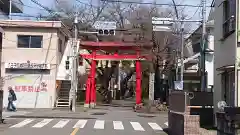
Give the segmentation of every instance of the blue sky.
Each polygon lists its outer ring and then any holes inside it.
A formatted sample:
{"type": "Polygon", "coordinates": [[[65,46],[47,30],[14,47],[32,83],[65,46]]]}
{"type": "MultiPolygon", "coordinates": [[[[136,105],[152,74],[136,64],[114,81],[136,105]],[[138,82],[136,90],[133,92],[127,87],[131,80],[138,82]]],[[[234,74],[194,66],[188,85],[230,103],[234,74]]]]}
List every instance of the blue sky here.
{"type": "MultiPolygon", "coordinates": [[[[35,14],[41,13],[45,10],[41,10],[41,7],[40,7],[34,3],[29,0],[22,0],[25,5],[26,5],[28,6],[24,6],[24,12],[28,14],[34,15],[35,14]]],[[[186,4],[199,5],[201,0],[175,0],[177,4],[186,4]]],[[[55,0],[38,0],[41,4],[46,6],[49,7],[53,7],[53,6],[55,2],[55,0]]],[[[190,17],[193,14],[190,14],[194,12],[198,9],[195,7],[188,7],[184,9],[185,12],[189,14],[190,17]]],[[[172,0],[158,0],[162,2],[160,3],[171,3],[172,0]]],[[[210,5],[212,0],[207,0],[207,5],[210,5]]],[[[146,2],[150,2],[152,0],[143,0],[146,2]]],[[[81,0],[79,1],[87,2],[87,0],[81,0]]],[[[197,15],[194,16],[198,17],[197,15]]],[[[62,0],[57,0],[60,1],[62,0]]],[[[133,1],[135,0],[130,0],[133,1]]]]}
{"type": "MultiPolygon", "coordinates": [[[[25,14],[36,15],[40,13],[45,12],[45,11],[40,9],[43,9],[37,5],[30,0],[22,0],[22,2],[27,6],[24,6],[24,12],[25,14]]],[[[45,5],[47,7],[52,7],[54,5],[54,1],[56,0],[36,0],[43,5],[45,5]]]]}
{"type": "MultiPolygon", "coordinates": [[[[31,15],[36,16],[40,14],[47,14],[47,12],[45,11],[40,7],[34,3],[29,0],[23,0],[21,1],[25,4],[24,9],[24,13],[28,15],[31,15]]],[[[188,18],[195,19],[200,19],[201,15],[200,13],[201,9],[194,7],[186,7],[182,10],[188,15],[188,18]]],[[[201,2],[201,0],[175,0],[176,4],[184,4],[199,5],[201,2]]],[[[40,3],[45,6],[50,8],[53,7],[56,0],[38,0],[39,2],[40,3]]],[[[156,0],[161,2],[158,3],[170,3],[173,1],[171,0],[156,0]]],[[[207,5],[211,5],[212,0],[207,0],[207,5]]],[[[193,29],[199,24],[194,23],[193,25],[193,29]]],[[[150,2],[154,0],[152,0],[144,0],[144,2],[150,2]]],[[[79,0],[86,3],[89,0],[79,0]]],[[[209,12],[210,8],[207,8],[207,15],[209,12]]],[[[182,7],[179,7],[179,9],[182,9],[182,7]]],[[[135,1],[133,0],[128,0],[131,1],[135,1]]],[[[61,0],[57,0],[60,1],[62,1],[61,0]]],[[[69,1],[71,0],[67,0],[69,1]]],[[[63,1],[65,0],[62,0],[63,1]]]]}

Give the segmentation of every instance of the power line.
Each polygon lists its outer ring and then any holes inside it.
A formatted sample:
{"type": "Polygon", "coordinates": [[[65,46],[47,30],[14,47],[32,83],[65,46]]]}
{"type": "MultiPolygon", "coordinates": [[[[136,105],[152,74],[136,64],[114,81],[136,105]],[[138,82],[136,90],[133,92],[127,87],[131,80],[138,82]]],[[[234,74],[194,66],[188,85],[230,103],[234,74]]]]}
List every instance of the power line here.
{"type": "MultiPolygon", "coordinates": [[[[188,20],[189,20],[193,18],[199,10],[201,7],[198,7],[194,13],[193,13],[192,17],[188,18],[185,19],[188,20]]],[[[199,6],[200,6],[200,5],[199,4],[199,6]]]]}
{"type": "Polygon", "coordinates": [[[46,10],[38,7],[35,7],[21,3],[20,2],[12,1],[12,3],[20,4],[26,7],[30,8],[34,8],[34,9],[38,8],[40,10],[46,10]]]}
{"type": "Polygon", "coordinates": [[[85,5],[90,7],[99,8],[99,6],[96,6],[92,4],[85,3],[79,0],[75,0],[78,2],[85,5]]]}
{"type": "MultiPolygon", "coordinates": [[[[183,7],[187,6],[188,7],[202,7],[200,5],[196,5],[184,4],[175,4],[177,5],[172,4],[162,3],[158,3],[144,2],[139,2],[129,1],[115,0],[102,0],[100,1],[113,2],[119,3],[118,2],[122,3],[135,4],[149,5],[162,6],[172,6],[183,7]]],[[[208,7],[213,7],[211,6],[205,6],[208,7]]]]}
{"type": "Polygon", "coordinates": [[[47,11],[51,14],[55,11],[52,10],[47,7],[43,6],[42,4],[35,0],[30,0],[39,6],[47,11]]]}

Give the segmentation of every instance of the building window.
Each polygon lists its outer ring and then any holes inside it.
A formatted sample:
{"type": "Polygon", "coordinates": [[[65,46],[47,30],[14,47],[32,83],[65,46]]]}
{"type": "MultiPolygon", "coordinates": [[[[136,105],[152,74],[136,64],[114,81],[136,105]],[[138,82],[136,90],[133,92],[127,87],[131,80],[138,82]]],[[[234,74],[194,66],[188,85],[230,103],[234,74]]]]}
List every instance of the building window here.
{"type": "Polygon", "coordinates": [[[42,42],[43,36],[39,36],[33,35],[35,36],[31,35],[18,35],[18,42],[17,47],[20,48],[42,48],[42,42]]]}
{"type": "Polygon", "coordinates": [[[193,49],[194,54],[199,53],[201,50],[201,43],[199,42],[197,44],[196,42],[193,46],[192,45],[193,49]]]}
{"type": "Polygon", "coordinates": [[[58,39],[58,51],[62,54],[63,53],[62,44],[63,43],[61,39],[58,39]]]}
{"type": "Polygon", "coordinates": [[[223,97],[227,104],[231,106],[235,105],[234,104],[235,92],[234,93],[235,89],[235,86],[234,88],[235,82],[235,72],[231,71],[232,72],[225,72],[222,74],[221,81],[222,81],[221,83],[223,91],[223,97]]]}
{"type": "Polygon", "coordinates": [[[232,34],[235,30],[236,26],[235,22],[236,10],[236,0],[225,0],[223,3],[223,38],[225,38],[232,34]]]}

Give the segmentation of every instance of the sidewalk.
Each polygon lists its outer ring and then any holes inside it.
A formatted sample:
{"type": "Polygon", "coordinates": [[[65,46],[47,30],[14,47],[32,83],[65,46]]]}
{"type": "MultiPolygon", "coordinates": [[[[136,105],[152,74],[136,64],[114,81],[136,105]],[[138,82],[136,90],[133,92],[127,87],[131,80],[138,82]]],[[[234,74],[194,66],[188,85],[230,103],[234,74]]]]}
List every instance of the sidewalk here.
{"type": "Polygon", "coordinates": [[[75,112],[70,111],[68,108],[60,109],[28,109],[29,111],[30,112],[26,114],[28,115],[24,115],[18,114],[17,112],[13,112],[16,114],[11,115],[10,118],[53,118],[70,119],[96,119],[89,114],[93,113],[102,112],[104,111],[100,109],[94,109],[85,111],[83,107],[77,107],[75,112]]]}
{"type": "Polygon", "coordinates": [[[28,114],[32,112],[28,111],[26,111],[22,110],[14,112],[9,112],[4,110],[2,113],[2,118],[4,119],[14,116],[18,115],[19,116],[23,116],[28,114]]]}
{"type": "Polygon", "coordinates": [[[167,113],[163,112],[160,112],[154,107],[151,108],[151,112],[149,113],[146,108],[147,107],[143,107],[142,109],[135,112],[134,111],[132,107],[135,105],[135,101],[131,99],[129,100],[113,100],[111,104],[97,104],[96,108],[93,109],[89,108],[84,108],[83,105],[77,106],[76,111],[77,112],[73,112],[68,109],[70,108],[64,108],[44,109],[20,109],[19,108],[17,112],[4,112],[3,115],[12,118],[51,118],[72,119],[95,119],[100,117],[98,116],[104,115],[106,115],[101,117],[117,117],[115,116],[109,116],[109,114],[116,113],[114,114],[125,115],[130,115],[135,116],[136,114],[139,115],[156,115],[161,114],[165,115],[167,113]]]}
{"type": "Polygon", "coordinates": [[[123,100],[112,100],[112,103],[110,104],[105,104],[99,103],[98,105],[102,106],[106,106],[119,107],[133,107],[135,104],[135,100],[133,99],[127,99],[123,100]]]}
{"type": "Polygon", "coordinates": [[[8,116],[8,117],[13,118],[43,118],[58,119],[56,118],[63,119],[96,119],[100,117],[116,117],[116,115],[120,115],[137,116],[137,115],[141,116],[150,117],[154,117],[160,115],[167,115],[164,113],[154,113],[136,112],[133,111],[132,107],[118,107],[100,106],[96,106],[96,108],[92,109],[88,108],[90,109],[84,110],[86,109],[82,106],[76,108],[76,112],[73,112],[68,109],[69,108],[59,109],[28,109],[27,111],[23,111],[11,112],[9,112],[13,114],[9,115],[8,116]],[[24,112],[26,113],[21,113],[24,112]]]}

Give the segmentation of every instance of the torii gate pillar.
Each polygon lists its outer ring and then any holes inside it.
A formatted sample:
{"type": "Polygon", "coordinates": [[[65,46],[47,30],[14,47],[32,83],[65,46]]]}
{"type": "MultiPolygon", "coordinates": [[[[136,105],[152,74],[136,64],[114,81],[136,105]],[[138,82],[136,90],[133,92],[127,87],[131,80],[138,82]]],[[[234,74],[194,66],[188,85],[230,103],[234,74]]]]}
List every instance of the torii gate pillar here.
{"type": "Polygon", "coordinates": [[[140,60],[136,60],[136,104],[137,106],[141,106],[142,104],[142,93],[141,86],[142,75],[141,71],[142,73],[141,69],[141,65],[140,60]]]}
{"type": "Polygon", "coordinates": [[[96,60],[93,59],[96,57],[96,50],[93,50],[92,55],[91,68],[90,73],[88,77],[87,82],[86,95],[84,107],[86,108],[90,107],[94,108],[96,104],[96,82],[95,78],[96,74],[96,60]]]}

